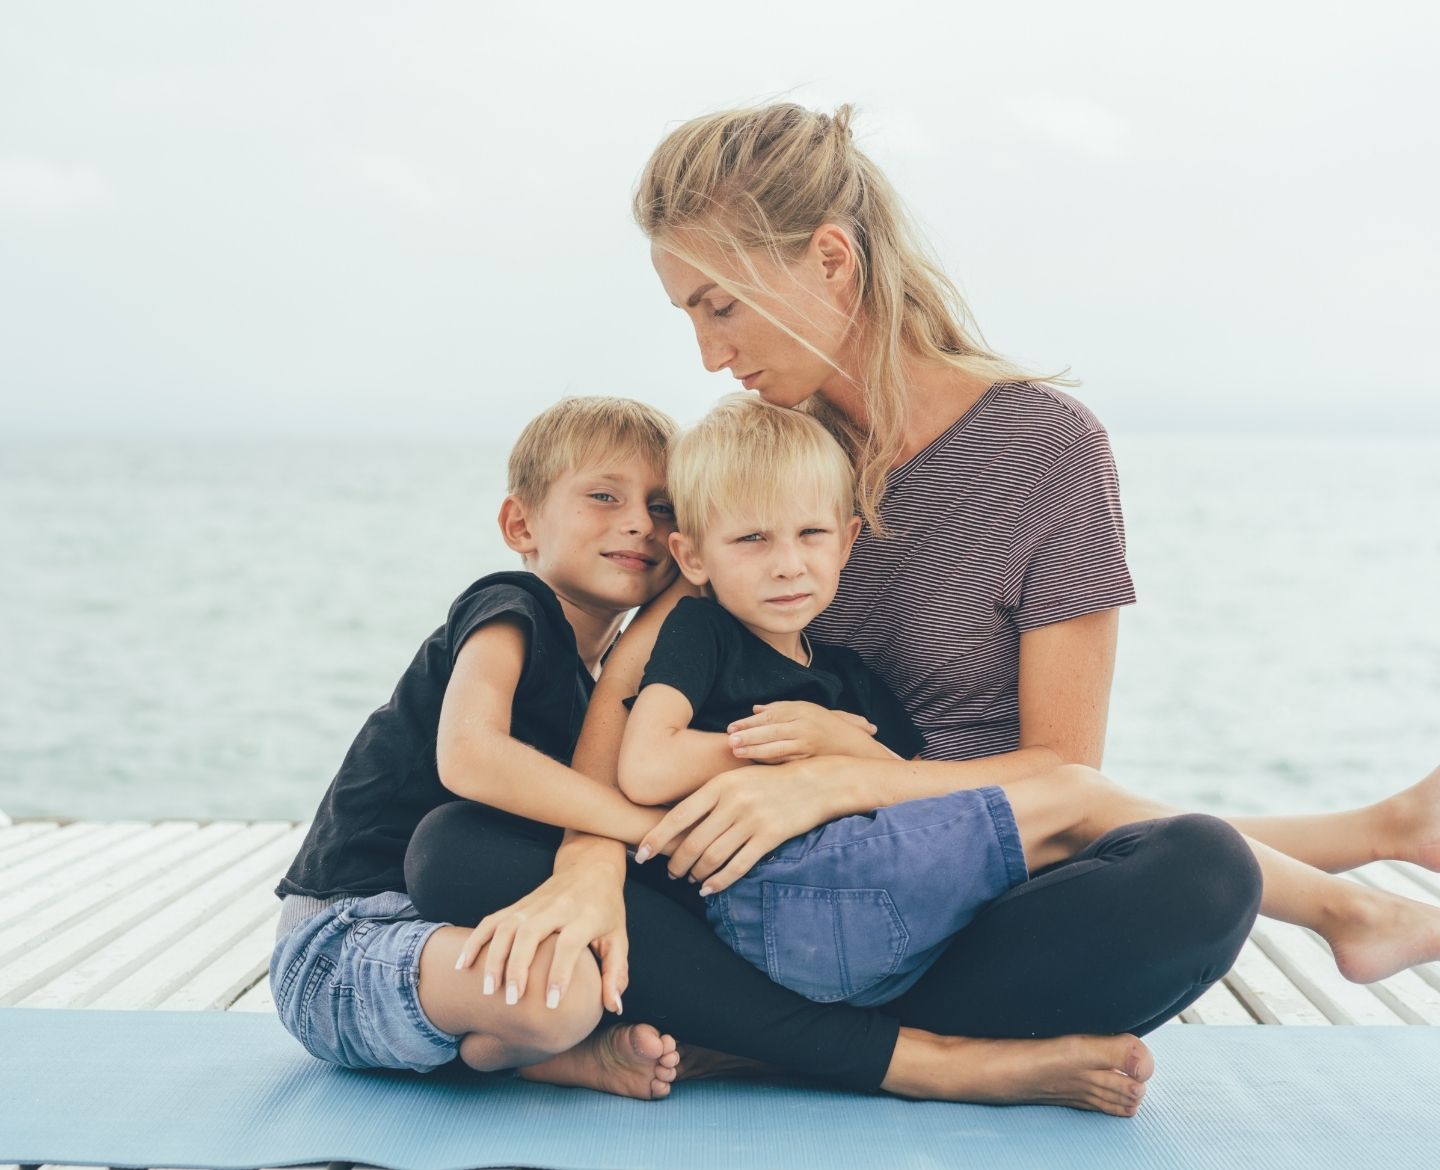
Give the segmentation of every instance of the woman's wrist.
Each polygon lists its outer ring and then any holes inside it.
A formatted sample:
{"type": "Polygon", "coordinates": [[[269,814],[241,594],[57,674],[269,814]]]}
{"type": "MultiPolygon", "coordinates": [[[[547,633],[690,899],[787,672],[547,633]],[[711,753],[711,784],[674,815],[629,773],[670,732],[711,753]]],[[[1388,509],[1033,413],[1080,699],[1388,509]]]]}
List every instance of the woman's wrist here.
{"type": "Polygon", "coordinates": [[[609,873],[615,881],[623,883],[626,870],[625,844],[610,838],[569,829],[556,853],[553,868],[555,874],[583,868],[600,878],[609,873]]]}

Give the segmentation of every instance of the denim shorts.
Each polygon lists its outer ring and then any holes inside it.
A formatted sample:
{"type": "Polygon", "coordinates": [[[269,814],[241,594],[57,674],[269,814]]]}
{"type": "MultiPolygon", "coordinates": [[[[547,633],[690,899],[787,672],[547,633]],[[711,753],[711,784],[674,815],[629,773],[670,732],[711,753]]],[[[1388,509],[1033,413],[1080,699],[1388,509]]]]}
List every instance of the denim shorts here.
{"type": "Polygon", "coordinates": [[[732,886],[707,900],[707,918],[717,933],[733,950],[781,984],[815,1001],[871,1006],[887,1002],[906,992],[942,954],[950,939],[987,904],[1028,877],[1022,844],[1008,799],[1001,788],[990,786],[907,802],[830,822],[781,845],[732,886]]]}
{"type": "Polygon", "coordinates": [[[456,1058],[461,1037],[441,1031],[425,1016],[418,995],[420,950],[440,924],[421,920],[410,899],[403,893],[387,892],[371,896],[341,898],[278,938],[268,968],[280,1022],[315,1058],[350,1068],[384,1068],[429,1071],[456,1058]]]}

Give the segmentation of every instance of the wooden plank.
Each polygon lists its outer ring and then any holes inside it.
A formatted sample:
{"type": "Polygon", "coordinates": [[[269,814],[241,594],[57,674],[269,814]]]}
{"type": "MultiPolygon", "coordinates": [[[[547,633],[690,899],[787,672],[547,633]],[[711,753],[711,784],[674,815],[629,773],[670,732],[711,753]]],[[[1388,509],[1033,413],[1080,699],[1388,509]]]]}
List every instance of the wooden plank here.
{"type": "Polygon", "coordinates": [[[1325,1025],[1330,1023],[1322,1011],[1309,1001],[1253,941],[1247,941],[1225,982],[1249,1011],[1263,1024],[1325,1025]]]}
{"type": "Polygon", "coordinates": [[[68,863],[97,847],[89,843],[97,841],[111,842],[132,832],[139,832],[148,827],[144,821],[105,823],[79,822],[22,844],[13,851],[0,856],[0,868],[7,886],[22,881],[34,880],[40,874],[68,863]]]}
{"type": "Polygon", "coordinates": [[[272,898],[273,910],[247,934],[239,939],[223,954],[156,1006],[158,1010],[207,1010],[227,1008],[248,988],[267,972],[279,914],[278,903],[272,898]]]}
{"type": "Polygon", "coordinates": [[[1331,1023],[1339,1024],[1396,1026],[1406,1022],[1365,987],[1345,979],[1335,966],[1333,956],[1326,944],[1307,930],[1289,923],[1265,919],[1256,923],[1250,937],[1311,1003],[1321,1010],[1331,1023]]]}
{"type": "MultiPolygon", "coordinates": [[[[9,960],[0,970],[0,1003],[11,1004],[22,1000],[64,972],[68,974],[88,956],[160,912],[198,884],[219,873],[285,831],[284,824],[256,824],[226,836],[224,840],[177,865],[171,865],[141,886],[106,904],[103,908],[54,935],[43,943],[9,960]]],[[[191,842],[209,830],[230,828],[219,822],[184,840],[191,842]]]]}
{"type": "Polygon", "coordinates": [[[133,859],[129,865],[106,874],[46,907],[45,913],[25,916],[0,929],[0,965],[19,955],[32,951],[44,942],[101,913],[103,908],[158,879],[171,869],[197,854],[218,848],[223,841],[240,833],[244,826],[237,822],[217,822],[175,839],[168,845],[133,859]]]}
{"type": "Polygon", "coordinates": [[[0,853],[0,872],[10,867],[48,850],[58,847],[61,843],[81,837],[97,831],[102,827],[100,823],[83,821],[61,826],[53,833],[38,834],[0,853]]]}
{"type": "Polygon", "coordinates": [[[1253,1025],[1257,1023],[1256,1019],[1222,980],[1214,984],[1197,1000],[1179,1016],[1181,1021],[1188,1024],[1230,1025],[1253,1025]]]}
{"type": "Polygon", "coordinates": [[[276,1008],[268,973],[243,993],[229,1006],[228,1010],[237,1011],[276,1012],[276,1008]]]}
{"type": "MultiPolygon", "coordinates": [[[[165,846],[172,840],[198,829],[198,822],[165,822],[140,833],[127,836],[112,846],[81,856],[69,864],[26,882],[17,875],[12,880],[23,883],[0,896],[0,922],[13,922],[69,894],[92,885],[105,874],[128,868],[135,858],[165,846]]],[[[95,834],[86,840],[96,842],[100,834],[95,834]]]]}
{"type": "MultiPolygon", "coordinates": [[[[204,914],[197,924],[124,975],[85,1001],[85,1006],[108,1009],[180,1008],[180,1004],[164,1002],[232,950],[237,941],[252,934],[258,926],[267,922],[272,943],[280,905],[273,892],[303,839],[304,831],[293,829],[259,853],[231,869],[204,888],[185,899],[204,914]]],[[[255,981],[259,972],[251,959],[244,982],[234,989],[234,996],[255,981]]],[[[109,950],[110,961],[123,966],[123,952],[116,943],[109,950]]],[[[267,942],[260,947],[260,970],[267,964],[271,946],[267,942]]],[[[187,913],[182,908],[170,907],[166,913],[187,913]]],[[[208,1002],[195,1007],[225,1006],[208,1002]]]]}
{"type": "Polygon", "coordinates": [[[121,926],[103,946],[86,946],[81,954],[73,955],[63,970],[33,982],[25,994],[10,993],[12,1001],[31,1007],[83,1007],[170,945],[185,943],[189,935],[228,903],[240,891],[282,868],[290,861],[300,840],[282,824],[260,824],[247,827],[219,848],[192,859],[128,899],[131,905],[110,907],[93,921],[121,921],[121,926]]]}
{"type": "Polygon", "coordinates": [[[30,821],[18,823],[0,828],[0,859],[4,858],[7,853],[24,842],[53,831],[59,828],[59,823],[55,821],[30,821]]]}

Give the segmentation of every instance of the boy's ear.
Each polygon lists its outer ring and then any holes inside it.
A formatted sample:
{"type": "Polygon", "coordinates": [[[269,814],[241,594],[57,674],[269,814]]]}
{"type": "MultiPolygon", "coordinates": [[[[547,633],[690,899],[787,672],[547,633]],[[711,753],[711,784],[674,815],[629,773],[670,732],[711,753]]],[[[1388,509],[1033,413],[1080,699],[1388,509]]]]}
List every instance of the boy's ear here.
{"type": "Polygon", "coordinates": [[[499,512],[498,521],[502,537],[509,548],[525,558],[536,550],[535,538],[531,530],[525,506],[518,498],[508,494],[503,501],[499,512]]]}
{"type": "Polygon", "coordinates": [[[681,572],[693,585],[702,586],[708,582],[708,575],[705,571],[696,549],[692,545],[688,538],[680,533],[676,532],[669,535],[668,541],[670,552],[681,572]]]}
{"type": "Polygon", "coordinates": [[[862,523],[860,516],[852,516],[841,530],[842,542],[842,566],[847,562],[862,523]]]}

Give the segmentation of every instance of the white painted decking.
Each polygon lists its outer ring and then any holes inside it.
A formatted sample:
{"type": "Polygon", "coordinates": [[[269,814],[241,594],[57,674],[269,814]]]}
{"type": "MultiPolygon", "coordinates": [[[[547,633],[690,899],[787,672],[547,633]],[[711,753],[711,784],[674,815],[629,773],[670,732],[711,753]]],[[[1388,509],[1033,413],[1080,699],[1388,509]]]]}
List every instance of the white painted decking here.
{"type": "MultiPolygon", "coordinates": [[[[42,1008],[274,1011],[266,971],[280,904],[271,892],[297,850],[307,826],[288,822],[59,822],[36,820],[0,827],[0,1005],[42,1008]]],[[[1304,929],[1261,919],[1231,973],[1180,1017],[1185,1024],[1440,1025],[1440,964],[1427,964],[1371,986],[1351,985],[1336,972],[1326,944],[1304,929]]],[[[1400,863],[1378,863],[1354,872],[1354,879],[1440,906],[1440,876],[1400,863]]]]}
{"type": "MultiPolygon", "coordinates": [[[[36,820],[0,827],[0,1005],[64,1008],[273,1011],[266,972],[279,904],[271,892],[305,836],[306,825],[289,822],[59,822],[36,820]]],[[[1261,919],[1230,975],[1182,1015],[1184,1023],[1243,1024],[1440,1024],[1440,964],[1427,964],[1371,986],[1352,985],[1337,974],[1326,945],[1305,929],[1261,919]]],[[[1377,863],[1353,872],[1360,881],[1440,906],[1440,876],[1402,863],[1377,863]]]]}

